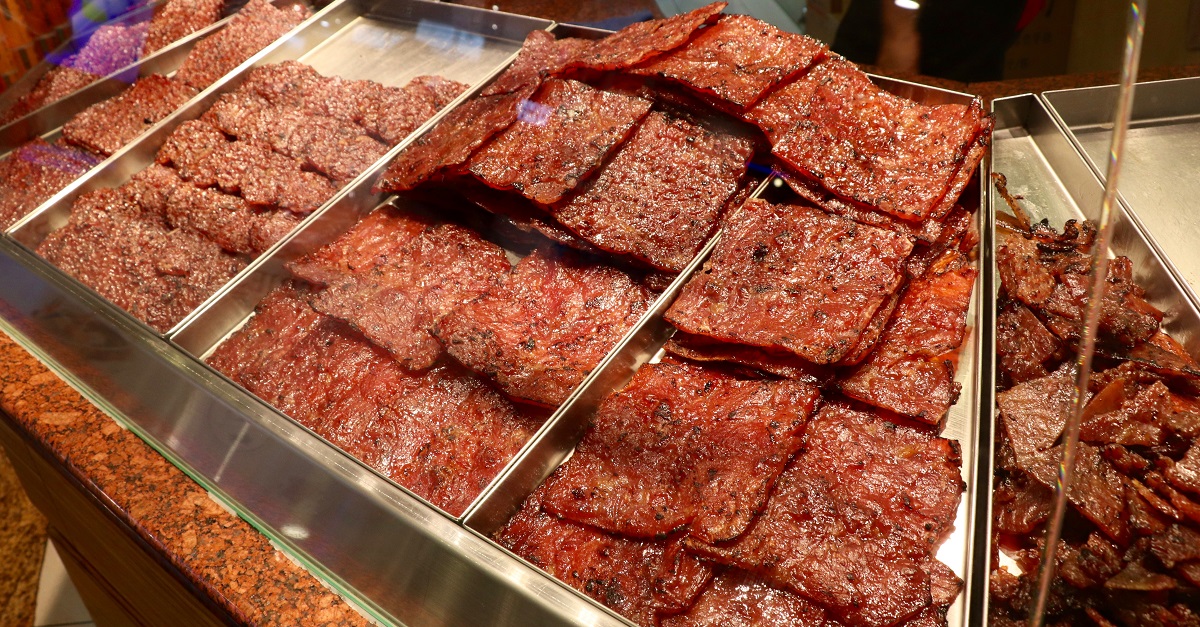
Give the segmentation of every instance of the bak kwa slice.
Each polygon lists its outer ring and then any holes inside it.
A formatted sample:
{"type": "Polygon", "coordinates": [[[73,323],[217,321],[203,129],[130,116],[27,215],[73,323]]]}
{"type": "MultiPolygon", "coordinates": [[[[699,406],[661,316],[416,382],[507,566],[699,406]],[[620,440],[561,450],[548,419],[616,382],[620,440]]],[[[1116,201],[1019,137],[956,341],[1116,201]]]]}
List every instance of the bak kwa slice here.
{"type": "Polygon", "coordinates": [[[99,159],[87,151],[70,146],[60,140],[52,144],[39,137],[14,149],[0,161],[0,230],[6,229],[98,163],[99,159]]]}
{"type": "Polygon", "coordinates": [[[941,218],[951,208],[982,157],[983,149],[976,144],[990,127],[990,121],[981,110],[981,104],[924,106],[893,95],[872,84],[867,76],[842,58],[828,58],[798,80],[812,83],[811,97],[791,115],[795,125],[774,143],[773,152],[798,172],[843,198],[870,206],[897,217],[916,222],[941,218]]]}
{"type": "Polygon", "coordinates": [[[318,250],[290,262],[287,267],[294,276],[318,286],[328,285],[348,274],[367,272],[399,252],[407,244],[436,223],[430,218],[413,213],[403,212],[391,207],[386,207],[368,215],[342,236],[318,250]]]}
{"type": "Polygon", "coordinates": [[[176,75],[177,79],[200,90],[207,87],[309,17],[311,13],[304,4],[296,4],[284,9],[277,8],[265,0],[250,0],[230,21],[226,27],[198,42],[182,63],[176,75]]]}
{"type": "Polygon", "coordinates": [[[91,106],[75,116],[63,126],[62,133],[68,141],[105,156],[111,155],[188,101],[198,90],[182,82],[154,74],[140,79],[132,86],[117,96],[91,106]]]}
{"type": "Polygon", "coordinates": [[[716,229],[721,212],[737,191],[753,151],[750,142],[728,135],[720,135],[682,120],[673,120],[661,113],[653,111],[596,177],[584,185],[579,194],[551,208],[551,212],[563,224],[597,247],[614,253],[631,255],[661,270],[678,273],[683,270],[716,229]]]}
{"type": "Polygon", "coordinates": [[[678,537],[656,541],[626,539],[589,527],[565,521],[543,511],[541,507],[545,486],[539,488],[525,501],[520,510],[493,536],[497,542],[551,575],[644,627],[654,627],[658,615],[678,613],[689,606],[711,576],[711,567],[685,552],[678,537]]]}
{"type": "Polygon", "coordinates": [[[837,362],[854,348],[876,312],[901,283],[903,262],[913,246],[906,238],[801,205],[774,205],[754,198],[726,217],[723,236],[703,270],[695,275],[666,314],[667,320],[686,332],[732,342],[790,352],[819,365],[837,362]]]}
{"type": "Polygon", "coordinates": [[[806,445],[779,478],[765,510],[744,535],[729,543],[707,544],[685,539],[688,550],[702,557],[758,573],[774,586],[784,588],[826,608],[837,620],[848,625],[893,625],[932,606],[935,592],[941,588],[942,568],[930,559],[938,541],[949,532],[964,485],[960,476],[961,457],[957,444],[918,429],[889,422],[875,413],[857,411],[842,403],[825,404],[808,426],[806,445]]]}
{"type": "Polygon", "coordinates": [[[558,407],[648,308],[654,295],[623,272],[570,255],[557,256],[537,250],[522,260],[501,286],[451,312],[437,325],[435,332],[452,356],[472,369],[492,379],[500,389],[513,398],[551,407],[558,407]]]}
{"type": "Polygon", "coordinates": [[[664,78],[684,84],[726,108],[741,110],[752,106],[774,86],[805,70],[828,51],[825,45],[809,37],[784,32],[765,22],[745,15],[725,15],[714,24],[703,29],[685,45],[630,70],[634,74],[664,78]]]}
{"type": "Polygon", "coordinates": [[[521,51],[510,67],[494,81],[480,92],[480,96],[500,95],[514,92],[526,87],[539,85],[543,80],[560,72],[565,64],[573,58],[582,50],[592,45],[590,41],[574,38],[556,39],[552,34],[544,30],[536,30],[529,33],[523,43],[521,51]]]}
{"type": "Polygon", "coordinates": [[[566,65],[567,69],[576,68],[605,71],[625,69],[639,64],[665,52],[675,49],[687,43],[694,33],[704,25],[715,21],[722,10],[728,6],[726,2],[716,2],[691,11],[663,19],[634,23],[602,39],[598,40],[582,50],[566,65]]]}
{"type": "MultiPolygon", "coordinates": [[[[482,239],[472,231],[452,224],[441,224],[427,228],[393,253],[375,258],[372,264],[324,281],[328,284],[314,296],[311,303],[316,310],[348,322],[376,344],[386,349],[407,369],[415,371],[431,367],[443,353],[443,345],[431,334],[432,328],[450,311],[498,286],[511,267],[503,249],[482,239]]],[[[344,246],[358,238],[358,233],[351,231],[332,246],[344,246]]]]}
{"type": "Polygon", "coordinates": [[[958,398],[959,385],[954,380],[954,361],[948,358],[962,343],[966,330],[966,316],[977,272],[965,257],[956,251],[947,251],[919,278],[911,282],[901,298],[876,347],[863,363],[841,380],[839,385],[843,393],[862,402],[936,425],[958,398]]]}
{"type": "Polygon", "coordinates": [[[668,352],[694,361],[705,362],[726,362],[744,366],[782,378],[796,380],[822,387],[833,379],[833,371],[828,367],[820,366],[789,353],[773,352],[757,347],[724,342],[703,336],[677,331],[663,347],[668,352]]]}
{"type": "Polygon", "coordinates": [[[536,94],[522,106],[516,121],[473,155],[466,166],[473,175],[495,189],[514,189],[537,204],[549,205],[558,201],[574,189],[599,167],[606,156],[630,135],[639,121],[648,113],[652,103],[646,100],[599,90],[581,82],[553,79],[544,83],[536,94]]]}
{"type": "Polygon", "coordinates": [[[702,365],[649,364],[642,367],[626,387],[603,400],[588,431],[569,460],[547,480],[544,509],[567,519],[630,537],[653,538],[680,531],[702,542],[726,541],[740,535],[764,506],[773,482],[801,444],[805,424],[819,397],[817,388],[794,381],[739,380],[702,365]]]}

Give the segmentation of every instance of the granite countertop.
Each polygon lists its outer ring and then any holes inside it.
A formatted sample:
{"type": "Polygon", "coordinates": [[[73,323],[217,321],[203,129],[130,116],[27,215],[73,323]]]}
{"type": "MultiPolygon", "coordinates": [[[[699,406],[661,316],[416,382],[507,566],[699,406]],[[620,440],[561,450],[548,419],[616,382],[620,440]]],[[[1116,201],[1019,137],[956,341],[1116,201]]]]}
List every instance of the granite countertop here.
{"type": "MultiPolygon", "coordinates": [[[[328,590],[312,575],[288,559],[250,525],[219,506],[206,491],[134,435],[118,425],[8,337],[0,333],[0,408],[12,418],[30,442],[40,447],[80,485],[97,498],[235,621],[256,624],[366,625],[367,621],[341,598],[328,590]]],[[[651,0],[628,3],[564,3],[541,0],[465,0],[465,4],[576,22],[595,22],[639,12],[658,13],[651,0]]],[[[1065,88],[1115,83],[1115,72],[972,84],[965,84],[920,77],[899,77],[992,97],[1065,88]]],[[[1200,75],[1200,66],[1143,70],[1141,81],[1200,75]]]]}

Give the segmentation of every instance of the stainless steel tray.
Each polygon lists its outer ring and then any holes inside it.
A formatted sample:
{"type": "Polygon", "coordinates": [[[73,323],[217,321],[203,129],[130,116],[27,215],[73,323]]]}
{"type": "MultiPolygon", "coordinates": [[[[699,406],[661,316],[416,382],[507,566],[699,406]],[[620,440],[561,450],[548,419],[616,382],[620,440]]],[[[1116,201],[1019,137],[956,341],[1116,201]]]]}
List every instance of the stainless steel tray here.
{"type": "MultiPolygon", "coordinates": [[[[1200,305],[1200,256],[1196,255],[1195,246],[1200,239],[1200,225],[1195,208],[1196,199],[1200,197],[1200,181],[1197,177],[1197,168],[1200,163],[1200,77],[1137,84],[1135,92],[1130,124],[1126,137],[1120,191],[1133,220],[1143,228],[1151,245],[1159,251],[1169,269],[1175,273],[1192,302],[1200,305]]],[[[1117,91],[1116,85],[1046,92],[1042,96],[1057,121],[1061,123],[1100,180],[1105,179],[1117,91]]]]}
{"type": "MultiPolygon", "coordinates": [[[[10,236],[33,251],[50,232],[65,224],[77,197],[95,189],[117,187],[151,163],[169,134],[182,123],[199,117],[220,95],[236,89],[252,67],[289,60],[303,60],[322,74],[368,78],[387,85],[403,84],[419,74],[436,73],[463,82],[476,84],[498,71],[518,49],[527,31],[549,27],[548,21],[414,0],[394,2],[361,2],[338,0],[259,53],[43,204],[9,229],[10,236]],[[403,63],[377,61],[382,49],[405,59],[403,63]]],[[[375,166],[375,171],[410,140],[405,140],[375,166]]],[[[343,195],[338,193],[327,205],[336,203],[343,195]]],[[[353,181],[345,189],[356,188],[353,181]]],[[[177,328],[188,324],[184,319],[177,328]]]]}
{"type": "MultiPolygon", "coordinates": [[[[434,72],[474,83],[476,91],[512,59],[499,46],[515,51],[524,32],[550,23],[505,14],[416,1],[357,4],[344,0],[332,4],[282,42],[277,42],[40,209],[0,242],[0,326],[117,420],[135,432],[302,563],[378,620],[422,624],[558,624],[629,625],[627,621],[502,549],[484,535],[498,524],[572,451],[592,410],[605,395],[624,384],[673,332],[661,316],[682,285],[715,246],[716,237],[551,418],[459,521],[444,515],[229,382],[197,359],[244,321],[255,304],[285,277],[284,263],[333,239],[388,198],[369,191],[389,160],[434,122],[427,123],[344,189],[164,338],[29,252],[55,222],[64,219],[73,198],[92,189],[119,184],[149,163],[165,136],[180,123],[198,116],[219,94],[236,87],[249,66],[299,57],[327,75],[353,63],[365,69],[375,49],[348,52],[363,39],[381,38],[396,56],[415,38],[398,40],[381,25],[408,24],[412,34],[442,32],[454,51],[487,49],[505,64],[455,57],[411,72],[434,72]]],[[[991,469],[977,460],[976,432],[984,389],[980,386],[986,333],[992,323],[980,274],[969,315],[973,329],[962,349],[958,377],[964,390],[944,433],[963,444],[965,492],[954,534],[938,555],[967,580],[968,592],[952,609],[951,624],[966,624],[971,590],[981,587],[971,537],[986,536],[976,504],[977,468],[991,469]]],[[[929,102],[965,101],[968,96],[879,78],[881,85],[929,102]]],[[[572,28],[572,35],[596,33],[572,28]]]]}
{"type": "MultiPolygon", "coordinates": [[[[1059,231],[1066,220],[1097,218],[1104,190],[1100,177],[1091,167],[1043,101],[1029,94],[994,100],[992,109],[996,116],[990,170],[1005,174],[1011,194],[1023,196],[1022,205],[1034,220],[1045,219],[1059,231]]],[[[1166,314],[1161,328],[1184,345],[1192,356],[1200,355],[1200,311],[1186,295],[1184,286],[1170,270],[1168,263],[1139,228],[1122,201],[1114,218],[1111,253],[1129,257],[1134,265],[1135,281],[1147,291],[1147,300],[1166,314]]],[[[978,484],[982,534],[976,537],[976,549],[981,552],[978,566],[984,567],[972,592],[977,598],[971,624],[983,624],[987,615],[987,578],[990,571],[990,526],[996,395],[995,327],[993,318],[987,341],[992,348],[986,353],[980,427],[980,476],[988,478],[978,484]]],[[[999,282],[996,272],[994,229],[987,229],[982,247],[986,253],[981,266],[987,279],[986,308],[995,311],[999,282]]],[[[997,213],[1010,213],[1006,203],[987,183],[986,220],[994,225],[997,213]]],[[[1122,178],[1134,178],[1131,171],[1122,178]]]]}

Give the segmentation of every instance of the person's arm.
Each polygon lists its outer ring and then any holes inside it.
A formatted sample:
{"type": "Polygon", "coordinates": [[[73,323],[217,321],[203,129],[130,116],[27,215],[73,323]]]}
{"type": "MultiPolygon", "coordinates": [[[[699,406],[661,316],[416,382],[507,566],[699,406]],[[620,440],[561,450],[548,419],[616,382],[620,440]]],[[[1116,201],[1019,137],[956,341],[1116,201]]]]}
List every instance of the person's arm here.
{"type": "Polygon", "coordinates": [[[920,36],[918,30],[918,3],[910,1],[881,0],[881,41],[876,65],[884,71],[919,73],[920,63],[920,36]]]}

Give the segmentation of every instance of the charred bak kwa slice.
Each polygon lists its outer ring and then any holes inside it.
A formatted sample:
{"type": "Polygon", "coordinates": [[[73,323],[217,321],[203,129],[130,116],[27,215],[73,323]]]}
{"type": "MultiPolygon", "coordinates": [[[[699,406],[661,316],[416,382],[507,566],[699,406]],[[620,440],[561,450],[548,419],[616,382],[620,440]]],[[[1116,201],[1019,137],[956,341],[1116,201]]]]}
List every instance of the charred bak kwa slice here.
{"type": "Polygon", "coordinates": [[[558,406],[648,308],[654,295],[620,271],[569,255],[556,256],[537,250],[521,261],[501,286],[449,313],[434,330],[452,356],[472,369],[491,378],[509,397],[552,407],[558,406]]]}
{"type": "Polygon", "coordinates": [[[751,143],[732,136],[722,136],[696,125],[655,112],[649,115],[597,176],[585,184],[581,193],[550,209],[558,221],[601,249],[620,254],[628,254],[664,271],[679,272],[687,265],[715,230],[722,211],[739,186],[753,152],[751,143]]]}
{"type": "MultiPolygon", "coordinates": [[[[451,310],[499,286],[511,267],[502,248],[482,239],[472,231],[452,224],[440,224],[429,227],[393,252],[375,257],[372,264],[324,280],[326,286],[315,294],[310,303],[317,310],[348,322],[376,344],[388,350],[403,367],[416,371],[431,367],[443,353],[443,346],[430,331],[451,310]]],[[[350,246],[360,234],[352,231],[331,245],[350,246]]]]}
{"type": "Polygon", "coordinates": [[[711,567],[683,551],[678,537],[657,541],[647,541],[622,538],[597,529],[565,521],[541,510],[544,486],[533,493],[514,516],[494,536],[497,542],[551,575],[642,626],[654,627],[657,615],[678,613],[689,606],[711,576],[711,567]]]}
{"type": "Polygon", "coordinates": [[[873,85],[867,76],[846,60],[834,57],[821,63],[797,80],[811,84],[793,96],[803,103],[803,92],[812,89],[808,102],[793,110],[794,125],[771,116],[765,124],[775,132],[791,124],[791,128],[774,142],[773,152],[802,175],[844,198],[914,222],[940,218],[950,209],[983,155],[975,145],[990,123],[979,104],[925,106],[897,97],[873,85]],[[947,198],[953,187],[958,190],[947,198]]]}
{"type": "Polygon", "coordinates": [[[685,45],[630,70],[634,74],[664,78],[681,83],[722,104],[741,110],[752,106],[771,88],[808,68],[813,62],[825,55],[827,48],[814,39],[781,31],[763,21],[744,15],[727,15],[700,31],[685,45]]]}
{"type": "Polygon", "coordinates": [[[856,411],[841,403],[826,404],[808,426],[806,446],[780,477],[764,512],[741,537],[729,543],[707,544],[684,540],[690,552],[764,576],[770,583],[796,593],[825,607],[838,620],[849,625],[891,625],[913,617],[934,604],[935,580],[941,569],[931,563],[930,555],[938,540],[950,529],[962,490],[960,449],[952,442],[917,429],[889,422],[874,413],[856,411]]]}
{"type": "Polygon", "coordinates": [[[305,290],[286,285],[267,297],[253,318],[210,356],[209,363],[288,415],[426,499],[453,514],[460,514],[537,428],[537,421],[524,415],[474,375],[454,366],[441,366],[417,375],[405,371],[386,353],[340,321],[311,311],[305,302],[305,290]]]}
{"type": "Polygon", "coordinates": [[[652,102],[597,89],[581,82],[550,79],[528,102],[523,103],[515,122],[472,156],[466,167],[476,178],[497,189],[513,189],[538,204],[547,205],[557,202],[579,185],[600,166],[606,156],[630,135],[639,121],[649,112],[652,102]]]}
{"type": "Polygon", "coordinates": [[[921,277],[911,282],[896,308],[877,346],[865,361],[839,383],[843,393],[863,402],[936,425],[957,399],[959,386],[954,381],[953,361],[947,357],[962,344],[966,329],[966,315],[977,272],[959,252],[949,250],[921,277]]]}
{"type": "Polygon", "coordinates": [[[635,23],[609,36],[594,42],[567,64],[567,69],[576,68],[595,70],[618,70],[632,67],[661,54],[677,48],[687,43],[694,33],[704,25],[715,21],[722,10],[727,6],[727,2],[718,2],[668,18],[635,23]]]}
{"type": "Polygon", "coordinates": [[[874,314],[897,288],[902,278],[902,264],[913,245],[906,239],[888,231],[864,225],[805,206],[774,205],[760,200],[749,200],[726,218],[724,235],[704,269],[691,280],[666,315],[668,321],[684,331],[726,341],[787,351],[818,364],[836,363],[855,347],[874,314]]]}
{"type": "Polygon", "coordinates": [[[597,411],[591,430],[584,436],[571,459],[548,480],[543,508],[561,517],[626,536],[653,538],[680,531],[703,542],[727,541],[741,534],[765,504],[772,483],[801,444],[805,424],[820,394],[817,388],[793,381],[739,380],[700,365],[651,364],[644,366],[624,389],[606,398],[597,411]]]}

